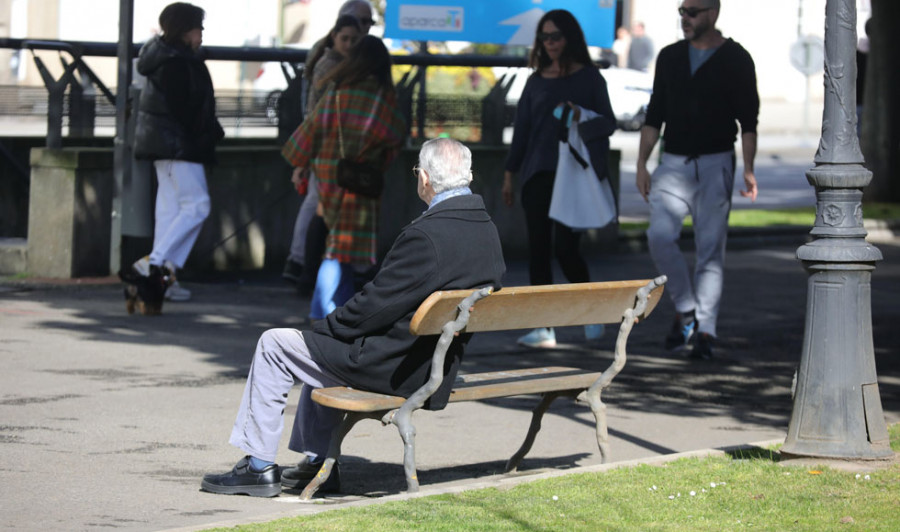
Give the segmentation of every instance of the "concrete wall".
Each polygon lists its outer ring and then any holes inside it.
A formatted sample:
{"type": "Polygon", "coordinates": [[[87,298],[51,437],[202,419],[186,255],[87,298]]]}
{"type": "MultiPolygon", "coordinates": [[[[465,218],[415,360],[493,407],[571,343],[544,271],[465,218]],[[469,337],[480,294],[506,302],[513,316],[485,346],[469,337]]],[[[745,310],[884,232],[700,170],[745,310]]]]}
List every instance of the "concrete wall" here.
{"type": "Polygon", "coordinates": [[[27,269],[34,276],[59,278],[106,275],[109,269],[110,245],[110,223],[113,185],[111,179],[112,151],[104,148],[59,149],[34,149],[31,155],[31,185],[27,247],[27,269]]]}
{"type": "MultiPolygon", "coordinates": [[[[279,270],[288,256],[295,220],[301,201],[290,183],[290,169],[281,157],[277,146],[244,146],[222,147],[217,151],[219,162],[207,175],[212,209],[185,267],[194,271],[265,269],[279,270]]],[[[27,260],[29,274],[50,277],[77,277],[109,274],[110,225],[113,153],[111,148],[64,148],[58,151],[37,148],[32,151],[27,260]]],[[[510,208],[503,204],[501,192],[503,165],[507,151],[505,147],[473,146],[474,174],[473,190],[482,195],[498,229],[507,258],[524,258],[527,252],[527,239],[523,212],[519,203],[510,208]]],[[[387,173],[379,227],[379,249],[382,257],[401,229],[425,209],[425,204],[418,198],[411,169],[417,161],[418,149],[409,148],[402,151],[387,173]]],[[[616,227],[589,232],[585,239],[586,252],[614,246],[616,227]]],[[[137,246],[123,244],[123,264],[150,252],[151,239],[142,239],[137,246]]],[[[614,151],[611,157],[614,188],[618,188],[619,153],[614,151]]],[[[145,198],[148,203],[154,202],[152,193],[145,198]]]]}

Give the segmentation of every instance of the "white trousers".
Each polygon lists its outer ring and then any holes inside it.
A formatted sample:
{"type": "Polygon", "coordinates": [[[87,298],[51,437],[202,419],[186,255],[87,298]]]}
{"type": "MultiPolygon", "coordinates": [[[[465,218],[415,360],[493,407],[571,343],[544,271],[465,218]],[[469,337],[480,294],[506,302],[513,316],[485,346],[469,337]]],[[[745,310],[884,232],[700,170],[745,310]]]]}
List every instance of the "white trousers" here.
{"type": "Polygon", "coordinates": [[[650,220],[647,232],[649,250],[658,270],[669,278],[665,290],[671,297],[679,313],[695,311],[699,331],[716,337],[716,325],[723,283],[724,258],[729,214],[734,183],[735,157],[734,152],[723,152],[694,158],[664,153],[660,164],[651,177],[650,220]],[[696,254],[693,281],[687,262],[678,245],[683,222],[688,213],[692,216],[696,254]]]}
{"type": "Polygon", "coordinates": [[[176,160],[158,160],[154,162],[158,184],[155,215],[155,225],[153,249],[150,255],[150,264],[161,265],[167,260],[171,261],[178,269],[183,266],[198,236],[204,220],[208,217],[210,210],[210,203],[204,167],[198,163],[176,160]]]}
{"type": "Polygon", "coordinates": [[[338,386],[345,384],[316,363],[311,357],[302,332],[295,329],[284,328],[267,330],[260,338],[253,359],[238,414],[229,440],[232,445],[257,458],[274,462],[284,424],[283,415],[290,389],[298,381],[303,383],[288,449],[306,454],[312,459],[326,456],[333,429],[341,422],[342,412],[312,402],[310,394],[314,388],[338,386]]]}

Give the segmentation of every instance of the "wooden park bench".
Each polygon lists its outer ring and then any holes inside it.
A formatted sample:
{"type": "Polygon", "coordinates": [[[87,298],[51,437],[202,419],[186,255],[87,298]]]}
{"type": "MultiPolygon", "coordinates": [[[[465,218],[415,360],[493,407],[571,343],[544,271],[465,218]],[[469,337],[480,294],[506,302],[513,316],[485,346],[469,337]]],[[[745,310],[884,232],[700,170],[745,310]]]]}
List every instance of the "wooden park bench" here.
{"type": "Polygon", "coordinates": [[[504,288],[492,293],[491,289],[442,291],[433,293],[420,305],[411,322],[410,329],[413,335],[441,335],[433,356],[429,381],[407,399],[343,387],[320,388],[310,394],[315,402],[344,412],[343,421],[334,431],[326,459],[318,474],[302,491],[301,500],[309,500],[330,475],[345,436],[358,421],[373,418],[397,426],[404,444],[404,466],[409,493],[418,491],[414,444],[415,430],[410,418],[440,386],[446,353],[455,334],[608,323],[620,323],[613,363],[604,372],[590,372],[570,367],[538,367],[505,371],[458,375],[448,403],[537,394],[543,397],[533,411],[531,423],[523,444],[507,463],[506,472],[514,472],[531,447],[540,428],[542,416],[557,397],[572,397],[590,407],[596,419],[596,436],[603,463],[607,461],[609,453],[606,408],[600,398],[601,392],[623,368],[626,361],[626,342],[634,324],[649,315],[659,301],[666,278],[662,276],[652,280],[602,282],[504,288]]]}

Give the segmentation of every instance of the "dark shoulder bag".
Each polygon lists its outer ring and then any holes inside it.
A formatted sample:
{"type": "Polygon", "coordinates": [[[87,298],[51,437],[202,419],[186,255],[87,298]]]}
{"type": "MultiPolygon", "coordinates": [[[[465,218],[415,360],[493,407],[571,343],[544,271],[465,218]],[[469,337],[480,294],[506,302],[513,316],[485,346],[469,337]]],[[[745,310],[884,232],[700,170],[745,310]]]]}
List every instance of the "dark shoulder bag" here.
{"type": "Polygon", "coordinates": [[[337,168],[337,182],[339,186],[359,195],[371,198],[377,198],[381,196],[384,185],[384,175],[382,171],[368,163],[358,161],[345,157],[341,123],[340,94],[335,90],[335,95],[337,107],[337,118],[339,134],[340,159],[337,168]]]}

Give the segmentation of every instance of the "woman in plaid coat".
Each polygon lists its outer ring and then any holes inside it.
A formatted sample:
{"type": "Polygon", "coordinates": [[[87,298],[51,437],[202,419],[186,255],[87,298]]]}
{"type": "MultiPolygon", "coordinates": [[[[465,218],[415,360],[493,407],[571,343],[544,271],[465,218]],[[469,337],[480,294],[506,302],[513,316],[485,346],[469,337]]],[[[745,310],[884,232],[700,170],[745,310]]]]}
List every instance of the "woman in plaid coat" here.
{"type": "Polygon", "coordinates": [[[354,45],[348,57],[320,82],[329,87],[326,94],[284,145],[282,154],[292,166],[302,168],[311,165],[318,179],[319,209],[329,230],[325,256],[319,271],[310,311],[311,319],[321,319],[352,296],[354,267],[367,268],[375,263],[380,199],[361,196],[338,186],[336,176],[342,141],[344,158],[352,159],[385,170],[397,154],[405,136],[406,125],[398,107],[392,79],[390,55],[379,38],[366,35],[354,45]]]}

